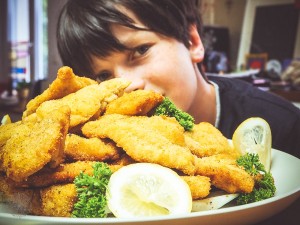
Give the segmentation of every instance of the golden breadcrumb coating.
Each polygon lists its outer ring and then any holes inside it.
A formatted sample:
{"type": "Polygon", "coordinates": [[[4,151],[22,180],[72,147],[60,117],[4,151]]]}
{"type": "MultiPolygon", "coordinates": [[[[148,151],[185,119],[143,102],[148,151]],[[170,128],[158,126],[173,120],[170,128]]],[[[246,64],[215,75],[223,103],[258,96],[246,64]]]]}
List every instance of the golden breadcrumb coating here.
{"type": "Polygon", "coordinates": [[[6,143],[2,150],[2,155],[1,160],[3,163],[3,167],[8,177],[16,181],[22,181],[41,169],[47,164],[52,167],[55,167],[63,161],[64,153],[63,154],[65,139],[69,126],[70,111],[69,107],[65,106],[55,110],[49,111],[48,116],[43,118],[35,123],[30,121],[21,123],[20,125],[15,128],[14,133],[6,143]]]}
{"type": "MultiPolygon", "coordinates": [[[[110,122],[111,120],[115,121],[114,115],[104,115],[99,120],[86,123],[82,129],[83,134],[89,137],[109,138],[116,142],[117,146],[122,147],[124,150],[130,157],[139,162],[147,162],[156,163],[161,165],[179,170],[186,174],[191,175],[195,174],[195,157],[187,148],[173,143],[167,138],[161,134],[160,130],[148,129],[140,118],[142,117],[128,117],[122,118],[116,122],[110,122]],[[135,118],[139,120],[139,123],[131,123],[135,118]]],[[[159,120],[159,127],[164,127],[164,129],[168,129],[169,122],[164,122],[164,120],[159,120]]],[[[144,121],[151,120],[151,117],[143,117],[144,121]]]]}
{"type": "Polygon", "coordinates": [[[220,155],[215,155],[196,159],[197,165],[197,174],[204,176],[210,177],[211,181],[214,186],[223,190],[229,193],[249,193],[253,190],[254,186],[254,178],[244,170],[244,168],[238,166],[236,162],[235,158],[227,154],[218,154],[220,155]]]}
{"type": "Polygon", "coordinates": [[[40,215],[42,214],[41,209],[41,205],[39,189],[31,189],[14,187],[13,183],[10,182],[9,179],[2,174],[0,176],[0,193],[3,197],[2,201],[12,206],[16,211],[20,213],[40,215]]]}
{"type": "Polygon", "coordinates": [[[202,122],[200,123],[195,125],[191,131],[184,133],[188,136],[194,140],[199,143],[199,148],[194,148],[193,150],[193,154],[194,154],[201,158],[202,157],[209,156],[217,154],[226,154],[233,155],[237,157],[239,155],[235,149],[230,145],[227,138],[215,127],[211,124],[207,122],[202,122]]]}
{"type": "Polygon", "coordinates": [[[192,196],[193,200],[207,197],[209,194],[211,189],[211,185],[210,178],[205,176],[201,176],[197,175],[199,176],[181,176],[181,177],[188,185],[191,191],[192,196]]]}
{"type": "Polygon", "coordinates": [[[73,70],[69,67],[65,66],[63,67],[62,67],[58,70],[57,77],[49,86],[44,92],[34,98],[34,99],[30,100],[26,106],[26,110],[23,113],[23,118],[26,117],[35,112],[38,107],[44,102],[49,100],[58,99],[63,97],[71,93],[73,93],[86,86],[93,84],[97,84],[97,82],[89,78],[77,76],[73,73],[73,70]]]}
{"type": "Polygon", "coordinates": [[[77,200],[77,195],[76,188],[74,184],[65,184],[63,185],[54,185],[47,188],[42,189],[40,192],[41,199],[42,205],[42,214],[46,216],[65,217],[70,217],[73,210],[74,205],[77,200]]]}
{"type": "Polygon", "coordinates": [[[125,93],[124,95],[108,104],[106,108],[106,114],[113,114],[132,115],[130,116],[137,115],[147,115],[147,113],[163,101],[164,97],[161,95],[153,91],[149,90],[137,90],[129,93],[125,93]]]}
{"type": "Polygon", "coordinates": [[[87,160],[88,161],[100,161],[115,160],[120,157],[120,149],[116,146],[114,142],[107,140],[96,138],[87,138],[79,136],[75,134],[68,134],[66,138],[64,152],[68,160],[75,161],[79,160],[83,161],[87,160]]]}

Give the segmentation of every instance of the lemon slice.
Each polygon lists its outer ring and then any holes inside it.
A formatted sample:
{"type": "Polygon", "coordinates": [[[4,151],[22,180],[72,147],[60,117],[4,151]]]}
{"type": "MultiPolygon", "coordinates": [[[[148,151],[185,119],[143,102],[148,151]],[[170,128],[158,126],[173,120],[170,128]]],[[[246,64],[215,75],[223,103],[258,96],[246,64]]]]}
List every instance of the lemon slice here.
{"type": "Polygon", "coordinates": [[[9,115],[7,114],[5,115],[4,115],[1,121],[1,125],[11,124],[9,123],[11,123],[11,119],[9,115]]]}
{"type": "Polygon", "coordinates": [[[192,201],[191,192],[187,184],[180,177],[177,173],[170,169],[157,164],[147,163],[136,163],[123,167],[114,173],[113,173],[108,184],[107,191],[107,196],[108,206],[111,211],[116,217],[123,218],[143,217],[152,216],[156,216],[176,214],[183,214],[190,213],[192,208],[192,201]]]}
{"type": "Polygon", "coordinates": [[[271,149],[272,139],[271,130],[268,122],[263,119],[259,117],[252,117],[247,119],[238,126],[234,133],[232,138],[232,142],[236,150],[240,152],[243,155],[248,152],[249,153],[257,153],[259,157],[260,161],[265,167],[266,171],[270,172],[271,158],[271,149]]]}

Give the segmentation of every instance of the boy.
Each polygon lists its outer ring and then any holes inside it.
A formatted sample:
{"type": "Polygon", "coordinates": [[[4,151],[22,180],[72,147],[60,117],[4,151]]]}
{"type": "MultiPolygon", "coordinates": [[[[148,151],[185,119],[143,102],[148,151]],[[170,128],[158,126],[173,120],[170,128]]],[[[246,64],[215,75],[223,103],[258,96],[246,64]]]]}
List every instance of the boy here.
{"type": "Polygon", "coordinates": [[[178,107],[192,115],[196,123],[206,121],[216,126],[227,138],[231,138],[234,131],[241,122],[250,117],[261,117],[269,123],[272,131],[273,147],[282,150],[300,157],[300,111],[290,103],[274,95],[259,90],[244,82],[230,78],[214,77],[207,78],[201,69],[201,63],[204,58],[204,50],[201,38],[201,31],[202,25],[194,1],[187,0],[70,0],[62,10],[58,25],[57,34],[59,51],[64,64],[72,67],[75,73],[101,81],[117,77],[124,77],[132,82],[127,91],[139,89],[150,89],[169,97],[178,107]]]}

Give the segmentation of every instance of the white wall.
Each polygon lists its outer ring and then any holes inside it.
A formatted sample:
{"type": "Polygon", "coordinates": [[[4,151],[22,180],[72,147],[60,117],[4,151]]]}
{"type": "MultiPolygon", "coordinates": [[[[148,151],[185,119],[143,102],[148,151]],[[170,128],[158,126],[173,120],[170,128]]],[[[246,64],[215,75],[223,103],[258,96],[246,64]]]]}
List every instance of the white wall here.
{"type": "Polygon", "coordinates": [[[240,45],[241,32],[242,28],[244,15],[246,4],[246,0],[202,0],[202,7],[206,7],[203,12],[202,18],[205,25],[212,25],[226,27],[229,29],[230,41],[230,65],[232,69],[235,69],[240,45]]]}
{"type": "Polygon", "coordinates": [[[57,47],[56,34],[56,28],[59,15],[61,9],[66,2],[66,0],[49,0],[48,3],[48,44],[49,48],[48,53],[48,76],[47,80],[43,83],[43,89],[47,88],[52,81],[56,78],[58,69],[62,66],[62,64],[58,51],[57,47]]]}

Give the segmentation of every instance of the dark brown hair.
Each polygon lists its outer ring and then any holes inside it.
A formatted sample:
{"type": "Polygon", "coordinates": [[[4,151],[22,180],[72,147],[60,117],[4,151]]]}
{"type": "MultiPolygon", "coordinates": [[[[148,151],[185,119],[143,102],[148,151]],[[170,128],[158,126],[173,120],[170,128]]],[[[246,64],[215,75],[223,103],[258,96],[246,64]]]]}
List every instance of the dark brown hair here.
{"type": "Polygon", "coordinates": [[[102,57],[106,56],[112,51],[121,51],[126,49],[113,35],[110,28],[111,24],[117,24],[137,29],[141,29],[134,26],[133,21],[128,17],[118,10],[117,6],[122,6],[133,12],[144,25],[150,30],[175,39],[183,43],[188,47],[189,45],[189,26],[192,24],[197,24],[200,34],[202,26],[200,18],[198,15],[198,9],[194,0],[69,0],[63,8],[59,18],[57,30],[58,50],[64,65],[72,67],[75,73],[79,75],[92,76],[93,72],[91,66],[91,55],[102,57]]]}

